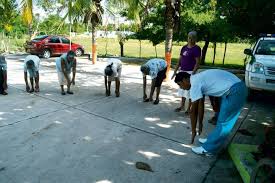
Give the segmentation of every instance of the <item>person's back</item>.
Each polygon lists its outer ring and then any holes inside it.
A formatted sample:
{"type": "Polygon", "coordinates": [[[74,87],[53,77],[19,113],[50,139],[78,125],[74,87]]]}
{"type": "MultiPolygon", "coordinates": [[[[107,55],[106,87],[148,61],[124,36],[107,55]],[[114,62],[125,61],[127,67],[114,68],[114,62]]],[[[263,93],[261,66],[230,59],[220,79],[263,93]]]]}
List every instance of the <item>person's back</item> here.
{"type": "Polygon", "coordinates": [[[219,97],[221,96],[231,88],[234,84],[239,82],[241,81],[238,77],[231,73],[223,70],[215,69],[211,69],[204,71],[191,76],[190,81],[192,86],[190,92],[191,98],[193,102],[197,97],[193,96],[195,95],[203,95],[219,97]]]}
{"type": "Polygon", "coordinates": [[[40,62],[40,58],[38,56],[34,55],[29,55],[25,58],[24,63],[24,70],[26,73],[28,69],[27,66],[27,62],[29,61],[33,61],[34,65],[33,69],[35,72],[39,71],[40,62]]]}

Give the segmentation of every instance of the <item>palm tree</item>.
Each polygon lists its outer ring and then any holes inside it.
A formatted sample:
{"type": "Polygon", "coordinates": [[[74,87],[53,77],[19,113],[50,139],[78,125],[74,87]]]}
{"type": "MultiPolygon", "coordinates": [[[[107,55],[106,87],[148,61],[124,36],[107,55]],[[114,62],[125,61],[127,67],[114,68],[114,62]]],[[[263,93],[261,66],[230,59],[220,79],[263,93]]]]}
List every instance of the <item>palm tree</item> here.
{"type": "Polygon", "coordinates": [[[31,0],[21,0],[20,3],[20,7],[22,15],[23,22],[26,23],[29,29],[29,35],[31,39],[32,34],[32,30],[33,14],[33,1],[31,0]]]}
{"type": "Polygon", "coordinates": [[[92,60],[93,64],[95,64],[97,59],[97,50],[96,37],[96,33],[95,31],[97,26],[101,24],[102,24],[102,20],[103,8],[101,5],[101,0],[91,0],[90,5],[85,8],[84,9],[84,23],[91,23],[92,31],[92,60]]]}
{"type": "MultiPolygon", "coordinates": [[[[164,0],[164,3],[166,7],[165,14],[165,19],[166,17],[165,24],[166,30],[165,51],[165,59],[167,63],[167,73],[169,72],[171,64],[172,43],[174,30],[176,30],[177,31],[179,23],[180,11],[181,0],[164,0]]],[[[137,20],[141,20],[139,14],[140,16],[140,11],[143,15],[141,16],[146,16],[146,15],[151,7],[155,4],[156,0],[111,0],[114,2],[123,3],[127,5],[129,9],[128,10],[129,15],[127,15],[131,18],[135,18],[137,20]]]]}

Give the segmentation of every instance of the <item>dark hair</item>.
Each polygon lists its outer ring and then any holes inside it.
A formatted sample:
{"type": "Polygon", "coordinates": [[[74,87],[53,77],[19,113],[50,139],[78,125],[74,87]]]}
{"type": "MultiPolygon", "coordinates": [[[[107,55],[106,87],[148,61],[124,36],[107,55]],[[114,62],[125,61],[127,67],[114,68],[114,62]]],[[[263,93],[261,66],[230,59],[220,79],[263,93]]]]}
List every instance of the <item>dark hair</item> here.
{"type": "Polygon", "coordinates": [[[67,56],[70,57],[75,57],[75,52],[71,50],[70,49],[67,53],[67,56]]]}
{"type": "Polygon", "coordinates": [[[26,63],[27,66],[34,66],[34,61],[32,60],[28,60],[26,63]]]}
{"type": "Polygon", "coordinates": [[[142,73],[146,73],[150,71],[150,68],[148,66],[144,64],[144,66],[143,64],[140,68],[140,70],[142,73]]]}
{"type": "Polygon", "coordinates": [[[185,72],[181,72],[177,73],[174,82],[175,80],[175,83],[181,82],[183,79],[190,79],[190,75],[191,76],[189,73],[185,72]]]}
{"type": "Polygon", "coordinates": [[[104,73],[105,71],[105,75],[110,76],[113,74],[112,65],[114,64],[112,63],[106,67],[104,73]]]}

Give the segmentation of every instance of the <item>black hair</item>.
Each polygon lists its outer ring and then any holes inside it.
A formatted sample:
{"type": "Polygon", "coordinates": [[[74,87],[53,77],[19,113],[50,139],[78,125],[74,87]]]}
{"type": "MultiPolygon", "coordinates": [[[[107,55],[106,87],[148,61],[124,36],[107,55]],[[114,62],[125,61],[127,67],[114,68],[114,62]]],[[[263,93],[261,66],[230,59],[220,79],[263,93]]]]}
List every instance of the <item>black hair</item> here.
{"type": "Polygon", "coordinates": [[[32,60],[28,60],[26,63],[27,66],[34,66],[34,61],[32,60]]]}
{"type": "Polygon", "coordinates": [[[70,49],[67,53],[67,56],[72,57],[73,56],[74,57],[75,56],[75,52],[71,50],[70,49]]]}
{"type": "Polygon", "coordinates": [[[183,79],[190,79],[190,75],[191,76],[189,73],[185,72],[181,72],[177,73],[174,82],[175,80],[175,83],[181,82],[183,79]]]}
{"type": "Polygon", "coordinates": [[[105,71],[105,75],[110,76],[113,74],[113,70],[112,67],[113,63],[112,63],[106,67],[104,73],[105,71]]]}

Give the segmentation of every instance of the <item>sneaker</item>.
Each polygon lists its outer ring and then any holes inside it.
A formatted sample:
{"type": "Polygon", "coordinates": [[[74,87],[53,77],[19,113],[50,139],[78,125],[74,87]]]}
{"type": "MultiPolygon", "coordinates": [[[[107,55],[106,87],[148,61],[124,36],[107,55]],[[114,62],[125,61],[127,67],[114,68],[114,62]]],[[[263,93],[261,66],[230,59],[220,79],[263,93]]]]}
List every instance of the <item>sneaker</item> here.
{"type": "Polygon", "coordinates": [[[211,153],[209,153],[201,146],[199,147],[193,147],[192,150],[193,152],[199,155],[202,155],[211,156],[211,153]]]}
{"type": "Polygon", "coordinates": [[[199,141],[202,145],[203,144],[208,140],[205,138],[199,138],[198,142],[199,141]]]}
{"type": "Polygon", "coordinates": [[[70,95],[75,94],[71,91],[67,91],[67,94],[72,94],[70,95]]]}

